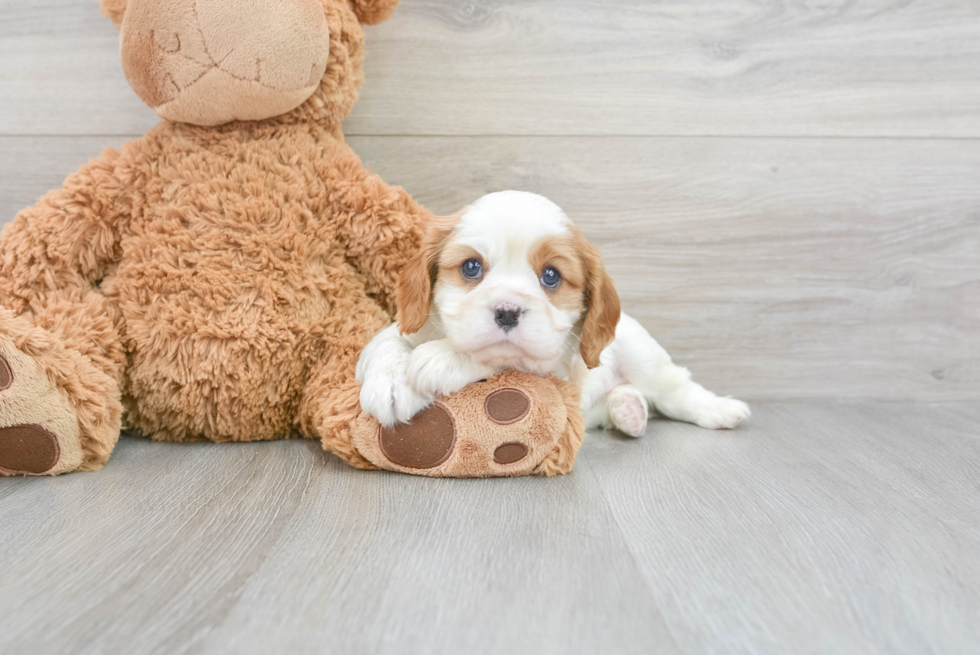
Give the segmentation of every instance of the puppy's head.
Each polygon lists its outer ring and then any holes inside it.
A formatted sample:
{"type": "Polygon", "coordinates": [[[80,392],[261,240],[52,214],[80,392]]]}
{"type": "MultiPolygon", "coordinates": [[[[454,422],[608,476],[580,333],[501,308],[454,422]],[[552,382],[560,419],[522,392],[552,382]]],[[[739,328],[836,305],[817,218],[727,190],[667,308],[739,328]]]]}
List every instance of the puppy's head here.
{"type": "Polygon", "coordinates": [[[598,249],[589,244],[557,205],[536,194],[512,191],[489,194],[454,215],[434,220],[416,257],[405,267],[397,287],[398,323],[403,334],[419,331],[434,310],[451,344],[492,366],[520,368],[542,373],[554,371],[568,350],[573,334],[580,333],[579,353],[590,368],[598,366],[600,353],[613,340],[620,313],[620,302],[610,277],[606,274],[598,249]]]}

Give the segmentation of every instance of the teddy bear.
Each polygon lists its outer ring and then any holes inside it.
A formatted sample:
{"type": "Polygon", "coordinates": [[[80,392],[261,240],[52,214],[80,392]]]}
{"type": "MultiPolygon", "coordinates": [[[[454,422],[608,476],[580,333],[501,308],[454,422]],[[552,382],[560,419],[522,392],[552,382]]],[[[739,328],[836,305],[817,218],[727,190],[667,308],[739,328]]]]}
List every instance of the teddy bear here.
{"type": "Polygon", "coordinates": [[[315,439],[350,465],[436,476],[548,475],[570,471],[584,431],[575,390],[561,380],[508,371],[436,402],[407,424],[385,429],[360,411],[354,368],[363,346],[396,315],[394,292],[399,272],[417,248],[430,213],[404,192],[366,169],[344,140],[340,124],[355,102],[363,76],[364,24],[378,24],[394,11],[397,0],[99,0],[103,12],[119,29],[123,72],[136,93],[165,120],[147,133],[86,163],[33,206],[22,210],[0,235],[0,475],[47,475],[100,469],[107,461],[123,428],[153,440],[230,442],[300,437],[315,439]]]}

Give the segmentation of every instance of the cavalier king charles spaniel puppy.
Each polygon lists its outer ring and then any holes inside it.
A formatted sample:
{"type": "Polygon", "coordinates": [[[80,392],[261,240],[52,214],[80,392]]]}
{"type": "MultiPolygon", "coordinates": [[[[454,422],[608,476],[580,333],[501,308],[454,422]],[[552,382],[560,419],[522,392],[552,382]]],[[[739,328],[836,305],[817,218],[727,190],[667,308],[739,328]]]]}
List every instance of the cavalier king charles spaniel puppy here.
{"type": "Polygon", "coordinates": [[[651,403],[662,415],[712,429],[731,428],[750,416],[748,405],[736,399],[719,397],[693,381],[687,369],[674,365],[666,352],[637,321],[620,312],[620,300],[596,247],[590,244],[557,205],[539,195],[512,190],[487,195],[452,216],[434,219],[415,258],[405,266],[396,290],[397,322],[374,337],[361,354],[356,370],[362,409],[386,426],[406,421],[441,396],[510,368],[569,380],[581,389],[581,403],[588,427],[608,426],[634,437],[644,435],[651,403]]]}

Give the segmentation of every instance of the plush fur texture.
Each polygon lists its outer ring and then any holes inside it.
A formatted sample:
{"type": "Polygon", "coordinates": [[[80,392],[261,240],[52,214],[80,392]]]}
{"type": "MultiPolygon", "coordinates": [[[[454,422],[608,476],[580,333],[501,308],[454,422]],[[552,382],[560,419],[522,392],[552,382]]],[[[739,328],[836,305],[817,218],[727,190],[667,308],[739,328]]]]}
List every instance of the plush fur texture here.
{"type": "Polygon", "coordinates": [[[315,91],[325,71],[329,49],[329,31],[320,0],[266,0],[243,7],[240,0],[129,0],[121,25],[121,54],[124,73],[136,93],[164,119],[211,126],[234,120],[261,120],[295,109],[315,91]]]}
{"type": "MultiPolygon", "coordinates": [[[[351,442],[351,425],[361,415],[354,365],[365,344],[392,320],[398,274],[417,249],[430,214],[399,187],[392,187],[366,169],[344,141],[340,124],[355,102],[362,77],[364,35],[359,21],[376,22],[390,14],[396,0],[309,0],[322,7],[329,55],[316,89],[296,108],[265,120],[227,122],[213,127],[166,121],[116,151],[108,149],[7,224],[0,236],[0,357],[14,373],[10,388],[0,389],[0,476],[25,472],[3,464],[21,460],[26,424],[56,435],[60,457],[45,474],[97,469],[106,463],[123,425],[156,440],[229,442],[298,437],[314,438],[355,467],[376,468],[351,442]]],[[[568,470],[582,430],[540,463],[545,473],[568,470]]],[[[128,13],[125,0],[101,0],[103,10],[125,34],[128,13]]],[[[183,0],[129,0],[158,12],[190,6],[183,0]]],[[[165,71],[149,71],[147,80],[166,79],[165,71]]],[[[161,65],[151,58],[131,65],[161,65]]]]}
{"type": "MultiPolygon", "coordinates": [[[[552,475],[570,472],[583,435],[582,415],[577,406],[577,395],[571,385],[555,377],[542,378],[508,370],[483,382],[476,382],[439,401],[439,405],[451,413],[454,418],[455,434],[447,442],[445,460],[427,468],[412,467],[393,460],[385,450],[383,443],[383,428],[377,420],[365,414],[354,425],[352,440],[358,451],[380,468],[436,477],[479,477],[524,475],[529,474],[552,475]],[[486,411],[487,399],[500,390],[523,393],[527,398],[530,406],[525,415],[510,423],[502,424],[495,422],[486,411]],[[524,454],[513,462],[495,461],[495,451],[514,446],[524,449],[524,454]]],[[[401,425],[391,429],[396,438],[406,427],[401,425]]],[[[435,436],[428,430],[419,439],[431,440],[435,436]]]]}
{"type": "MultiPolygon", "coordinates": [[[[341,0],[323,0],[322,7],[329,30],[330,57],[317,90],[295,110],[263,121],[231,122],[215,128],[164,122],[143,136],[82,166],[64,185],[17,215],[0,237],[0,339],[32,357],[77,414],[83,456],[75,468],[97,468],[104,464],[118,436],[123,407],[126,426],[155,439],[178,441],[242,441],[300,436],[317,437],[353,463],[364,463],[349,444],[348,425],[359,413],[353,366],[362,346],[391,319],[397,273],[417,247],[427,213],[400,188],[391,187],[364,168],[342,139],[340,123],[355,101],[362,76],[363,32],[351,5],[341,0]]],[[[37,422],[0,396],[0,426],[37,422]]],[[[118,23],[125,3],[103,0],[103,10],[118,23]]],[[[63,454],[74,450],[65,432],[63,454]]],[[[8,395],[26,380],[18,376],[8,395]]]]}
{"type": "Polygon", "coordinates": [[[400,0],[352,0],[352,4],[359,19],[363,24],[374,25],[384,21],[391,16],[400,0]]]}
{"type": "MultiPolygon", "coordinates": [[[[68,313],[62,313],[54,332],[34,326],[26,317],[16,316],[9,310],[0,308],[0,355],[13,371],[13,383],[0,394],[0,421],[3,425],[34,424],[48,429],[59,438],[60,458],[47,473],[55,474],[72,470],[96,470],[104,466],[119,436],[121,412],[118,385],[95,362],[72,347],[81,331],[59,330],[60,326],[73,319],[68,313]],[[8,417],[15,420],[1,420],[8,417]]],[[[82,306],[75,316],[83,323],[92,312],[92,305],[82,306]]],[[[5,468],[0,458],[0,476],[19,472],[5,468]]],[[[85,347],[91,347],[90,339],[83,337],[85,347]]],[[[93,317],[92,323],[98,323],[98,317],[93,317]]]]}

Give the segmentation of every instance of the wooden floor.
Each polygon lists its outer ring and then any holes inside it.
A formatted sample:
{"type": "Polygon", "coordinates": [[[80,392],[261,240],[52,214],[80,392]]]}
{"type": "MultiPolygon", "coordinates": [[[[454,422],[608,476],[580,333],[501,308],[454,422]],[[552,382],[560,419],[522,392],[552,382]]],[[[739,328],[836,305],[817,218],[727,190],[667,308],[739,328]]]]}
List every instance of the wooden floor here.
{"type": "MultiPolygon", "coordinates": [[[[353,471],[308,441],[241,445],[168,445],[123,439],[105,471],[50,479],[0,479],[0,653],[774,653],[980,653],[980,4],[966,0],[715,0],[704,2],[628,0],[404,0],[392,20],[367,30],[366,84],[344,131],[367,165],[438,212],[450,212],[488,191],[519,187],[554,198],[602,249],[627,309],[709,388],[754,401],[752,421],[733,432],[716,433],[658,420],[642,440],[591,434],[572,475],[554,479],[455,481],[353,471]]],[[[0,0],[0,224],[89,159],[143,133],[159,120],[135,96],[120,71],[117,33],[90,0],[0,0]]]]}
{"type": "Polygon", "coordinates": [[[976,653],[980,644],[980,513],[977,502],[980,473],[980,407],[962,404],[832,403],[761,403],[749,425],[721,434],[669,421],[653,421],[646,437],[635,441],[602,433],[590,434],[572,475],[552,479],[440,480],[354,471],[307,441],[233,445],[169,445],[124,438],[106,470],[51,479],[9,479],[0,484],[0,652],[282,653],[976,653]]]}

